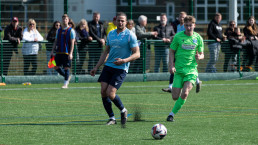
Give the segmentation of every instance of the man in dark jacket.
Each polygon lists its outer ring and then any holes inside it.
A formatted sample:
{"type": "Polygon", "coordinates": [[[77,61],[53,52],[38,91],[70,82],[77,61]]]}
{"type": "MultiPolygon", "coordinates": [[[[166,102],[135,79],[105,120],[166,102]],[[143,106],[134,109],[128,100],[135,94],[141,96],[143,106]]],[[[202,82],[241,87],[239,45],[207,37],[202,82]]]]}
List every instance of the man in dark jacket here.
{"type": "Polygon", "coordinates": [[[218,61],[219,57],[219,53],[221,48],[221,43],[223,40],[224,39],[222,33],[222,25],[221,27],[220,22],[222,19],[222,15],[220,13],[216,13],[214,19],[209,23],[207,33],[209,41],[210,40],[214,40],[214,42],[210,42],[208,46],[209,48],[210,55],[210,59],[208,63],[206,68],[206,72],[211,73],[216,73],[217,71],[215,66],[217,61],[218,61]]]}
{"type": "Polygon", "coordinates": [[[102,49],[105,44],[106,34],[103,24],[100,20],[100,13],[98,12],[94,12],[93,15],[93,20],[88,23],[89,29],[89,33],[93,40],[97,40],[98,44],[98,46],[89,48],[89,59],[88,68],[88,72],[90,72],[97,63],[102,51],[102,49]]]}
{"type": "Polygon", "coordinates": [[[167,18],[166,14],[162,13],[160,16],[160,25],[154,27],[154,31],[157,31],[158,33],[157,37],[154,38],[157,39],[164,41],[162,42],[164,43],[156,43],[155,46],[155,65],[154,72],[159,72],[160,61],[162,60],[163,64],[163,72],[167,72],[168,70],[168,63],[169,45],[172,41],[173,38],[175,34],[173,27],[171,25],[167,24],[167,18]]]}
{"type": "Polygon", "coordinates": [[[22,27],[18,26],[19,22],[17,17],[13,17],[10,25],[9,25],[5,28],[4,35],[4,39],[2,40],[9,40],[11,44],[9,45],[4,45],[3,52],[3,74],[6,75],[8,74],[8,70],[10,63],[11,58],[13,53],[13,51],[17,54],[18,54],[18,50],[17,48],[21,41],[23,36],[22,33],[22,27]]]}

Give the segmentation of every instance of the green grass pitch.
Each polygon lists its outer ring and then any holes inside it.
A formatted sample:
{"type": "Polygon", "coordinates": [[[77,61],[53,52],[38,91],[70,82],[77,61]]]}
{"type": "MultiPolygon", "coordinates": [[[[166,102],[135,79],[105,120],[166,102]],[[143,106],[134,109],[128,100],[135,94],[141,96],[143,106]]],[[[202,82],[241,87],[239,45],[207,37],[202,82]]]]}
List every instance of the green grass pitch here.
{"type": "Polygon", "coordinates": [[[205,145],[209,144],[226,145],[247,145],[258,144],[258,80],[236,80],[234,81],[213,81],[203,82],[201,93],[195,94],[195,86],[189,95],[186,103],[175,117],[175,122],[166,122],[166,117],[171,110],[174,103],[171,98],[170,94],[162,92],[160,88],[167,87],[168,82],[164,81],[150,82],[125,82],[117,93],[121,98],[125,106],[129,112],[128,122],[125,129],[120,127],[120,113],[114,104],[113,109],[118,122],[118,125],[108,126],[105,125],[108,117],[102,105],[100,94],[100,85],[97,83],[86,83],[70,84],[69,89],[64,90],[60,88],[63,84],[32,84],[31,86],[15,85],[0,86],[0,145],[18,145],[41,144],[56,145],[73,144],[77,145],[92,144],[98,145],[103,144],[138,144],[169,144],[184,145],[188,144],[205,145]],[[150,134],[152,126],[157,123],[162,123],[167,127],[168,133],[166,137],[162,140],[154,140],[150,134]],[[134,121],[135,113],[138,121],[134,121]]]}

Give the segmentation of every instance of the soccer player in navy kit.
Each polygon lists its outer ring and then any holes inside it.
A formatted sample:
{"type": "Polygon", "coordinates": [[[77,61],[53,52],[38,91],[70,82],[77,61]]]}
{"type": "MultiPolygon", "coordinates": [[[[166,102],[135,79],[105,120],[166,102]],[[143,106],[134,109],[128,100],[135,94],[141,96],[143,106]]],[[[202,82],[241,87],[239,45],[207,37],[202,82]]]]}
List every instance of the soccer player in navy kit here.
{"type": "Polygon", "coordinates": [[[109,32],[107,39],[106,47],[97,64],[91,71],[90,73],[93,77],[101,65],[105,63],[104,67],[100,76],[98,80],[101,84],[101,93],[103,105],[106,111],[109,116],[109,121],[108,119],[107,125],[111,125],[116,124],[116,122],[112,108],[112,102],[120,109],[121,113],[121,124],[124,125],[127,121],[127,110],[124,106],[120,98],[116,93],[122,84],[127,73],[129,68],[130,62],[139,58],[140,54],[139,48],[135,34],[126,28],[127,18],[126,13],[119,12],[116,17],[117,29],[113,30],[114,31],[109,32]],[[106,61],[107,55],[108,57],[106,61]]]}
{"type": "Polygon", "coordinates": [[[51,54],[51,56],[54,55],[54,50],[56,50],[56,54],[55,58],[56,64],[55,69],[58,73],[64,77],[64,85],[61,87],[65,89],[69,87],[68,86],[71,76],[69,74],[69,70],[71,66],[71,61],[73,57],[73,53],[75,38],[75,31],[68,25],[69,21],[69,18],[67,14],[64,14],[62,17],[62,28],[58,29],[56,35],[56,40],[55,40],[51,54]]]}

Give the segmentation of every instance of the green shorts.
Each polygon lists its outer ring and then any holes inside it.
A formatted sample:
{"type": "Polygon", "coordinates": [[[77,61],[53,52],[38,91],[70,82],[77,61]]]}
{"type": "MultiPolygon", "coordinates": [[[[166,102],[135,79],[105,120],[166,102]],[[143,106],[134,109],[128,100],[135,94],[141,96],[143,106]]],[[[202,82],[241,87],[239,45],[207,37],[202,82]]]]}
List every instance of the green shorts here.
{"type": "Polygon", "coordinates": [[[198,73],[197,68],[181,68],[183,69],[176,70],[174,77],[173,86],[175,88],[183,88],[184,84],[184,82],[188,81],[192,83],[194,87],[196,80],[196,79],[198,75],[198,73]]]}

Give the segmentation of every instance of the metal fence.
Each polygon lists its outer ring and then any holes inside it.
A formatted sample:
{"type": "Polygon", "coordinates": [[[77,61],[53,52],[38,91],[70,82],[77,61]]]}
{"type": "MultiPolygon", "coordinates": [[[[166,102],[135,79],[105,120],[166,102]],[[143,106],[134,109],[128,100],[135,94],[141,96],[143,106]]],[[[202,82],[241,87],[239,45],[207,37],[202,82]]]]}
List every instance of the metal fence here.
{"type": "MultiPolygon", "coordinates": [[[[1,44],[1,56],[3,56],[1,60],[1,77],[10,76],[22,76],[27,75],[31,76],[54,75],[58,75],[53,69],[49,69],[47,65],[50,58],[50,51],[47,50],[48,46],[52,48],[52,44],[47,41],[40,42],[40,49],[36,57],[36,66],[30,65],[27,72],[23,71],[28,68],[25,68],[24,66],[26,59],[22,54],[21,48],[22,44],[19,45],[17,49],[10,47],[10,43],[4,39],[1,44]],[[9,68],[7,63],[10,58],[10,63],[9,68]],[[35,71],[35,75],[33,72],[33,67],[35,71]],[[11,55],[9,57],[6,55],[11,55]]],[[[162,73],[168,73],[168,56],[169,44],[165,44],[159,40],[143,40],[140,47],[141,53],[141,58],[131,63],[129,71],[130,74],[162,73]]],[[[72,62],[72,71],[73,75],[89,75],[90,70],[95,66],[101,54],[102,50],[97,50],[95,45],[97,45],[97,41],[95,41],[88,44],[88,47],[81,47],[79,41],[77,44],[74,51],[74,58],[72,62]]],[[[237,64],[230,63],[233,57],[226,57],[225,53],[229,54],[233,54],[230,50],[228,42],[223,42],[221,49],[225,51],[223,53],[221,50],[218,62],[216,63],[217,73],[226,72],[241,72],[239,70],[242,63],[243,53],[242,51],[239,51],[238,60],[237,64]]],[[[207,45],[209,41],[205,40],[205,49],[204,53],[205,55],[205,59],[198,62],[198,70],[200,73],[204,73],[208,62],[210,57],[208,47],[207,45]]],[[[28,42],[22,41],[22,43],[30,43],[28,42]]]]}

